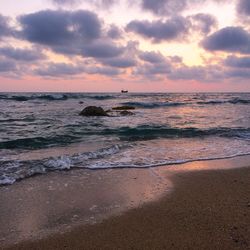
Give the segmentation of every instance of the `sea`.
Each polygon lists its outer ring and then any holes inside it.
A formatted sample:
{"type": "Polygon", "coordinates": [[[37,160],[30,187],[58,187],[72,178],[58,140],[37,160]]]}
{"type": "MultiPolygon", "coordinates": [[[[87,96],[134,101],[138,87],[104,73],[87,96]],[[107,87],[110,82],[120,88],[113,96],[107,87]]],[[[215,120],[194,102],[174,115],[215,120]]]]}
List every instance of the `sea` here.
{"type": "Polygon", "coordinates": [[[192,161],[216,159],[221,159],[250,154],[250,93],[0,93],[0,185],[10,185],[18,181],[26,179],[38,174],[46,174],[52,171],[62,171],[80,168],[93,170],[114,168],[152,168],[158,166],[168,167],[168,165],[178,164],[192,161]],[[97,106],[107,110],[123,105],[128,105],[136,108],[132,111],[135,115],[123,116],[118,112],[112,112],[108,117],[83,117],[78,114],[87,106],[97,106]]]}

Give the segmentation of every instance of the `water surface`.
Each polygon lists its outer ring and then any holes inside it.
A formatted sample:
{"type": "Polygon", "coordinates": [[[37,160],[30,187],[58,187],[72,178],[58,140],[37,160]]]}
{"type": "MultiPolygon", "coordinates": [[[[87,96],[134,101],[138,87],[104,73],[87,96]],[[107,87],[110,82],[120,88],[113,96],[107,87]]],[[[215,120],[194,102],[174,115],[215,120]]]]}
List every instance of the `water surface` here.
{"type": "Polygon", "coordinates": [[[11,184],[18,180],[27,178],[36,174],[45,174],[50,171],[55,171],[76,168],[100,169],[105,168],[142,168],[159,166],[204,159],[224,158],[242,155],[250,154],[250,93],[218,93],[176,94],[158,93],[154,94],[136,93],[121,94],[103,93],[0,93],[0,100],[1,109],[0,114],[0,185],[11,184]],[[121,105],[130,105],[135,107],[133,116],[122,116],[114,114],[110,117],[82,117],[78,114],[83,108],[92,105],[100,106],[106,109],[121,105]]]}

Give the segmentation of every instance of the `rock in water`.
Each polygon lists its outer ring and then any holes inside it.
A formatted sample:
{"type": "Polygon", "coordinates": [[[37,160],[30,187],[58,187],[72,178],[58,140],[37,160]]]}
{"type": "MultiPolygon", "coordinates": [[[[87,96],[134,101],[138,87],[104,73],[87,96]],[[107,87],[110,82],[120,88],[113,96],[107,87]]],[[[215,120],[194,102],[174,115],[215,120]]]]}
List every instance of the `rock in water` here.
{"type": "Polygon", "coordinates": [[[123,111],[122,112],[121,110],[120,115],[125,116],[129,116],[134,115],[134,113],[126,110],[123,111]]]}
{"type": "Polygon", "coordinates": [[[105,112],[103,108],[94,106],[89,106],[85,108],[80,112],[80,114],[78,115],[85,116],[108,116],[107,112],[105,112]]]}
{"type": "Polygon", "coordinates": [[[136,108],[132,106],[121,106],[112,108],[114,110],[133,110],[136,108]]]}

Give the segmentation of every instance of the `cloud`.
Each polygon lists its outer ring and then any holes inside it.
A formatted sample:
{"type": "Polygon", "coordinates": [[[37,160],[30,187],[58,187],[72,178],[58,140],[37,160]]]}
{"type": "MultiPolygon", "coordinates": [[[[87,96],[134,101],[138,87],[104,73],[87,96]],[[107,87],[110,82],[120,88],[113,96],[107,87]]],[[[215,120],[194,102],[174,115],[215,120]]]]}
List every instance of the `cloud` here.
{"type": "Polygon", "coordinates": [[[226,66],[240,68],[250,68],[250,57],[242,57],[230,56],[225,59],[224,64],[226,66]]]}
{"type": "Polygon", "coordinates": [[[171,65],[167,62],[163,62],[165,63],[153,64],[155,65],[149,64],[144,64],[141,69],[140,69],[137,71],[145,74],[143,75],[163,75],[161,74],[167,75],[167,73],[169,73],[171,69],[171,65]]]}
{"type": "Polygon", "coordinates": [[[29,41],[45,45],[55,46],[60,45],[68,45],[77,41],[81,40],[87,42],[87,41],[99,38],[101,35],[101,25],[100,21],[95,13],[89,11],[81,10],[73,12],[59,10],[55,11],[51,10],[45,10],[30,14],[23,15],[19,18],[22,28],[23,28],[21,33],[23,37],[29,41]]]}
{"type": "Polygon", "coordinates": [[[238,3],[237,10],[239,14],[250,16],[250,1],[248,0],[238,0],[238,3]]]}
{"type": "Polygon", "coordinates": [[[105,60],[102,60],[102,62],[103,64],[118,68],[127,68],[136,66],[136,62],[133,58],[125,57],[120,57],[116,58],[109,58],[105,60]]]}
{"type": "Polygon", "coordinates": [[[140,52],[139,57],[142,60],[153,64],[156,63],[161,63],[165,61],[165,59],[163,55],[159,52],[151,52],[153,51],[149,52],[148,51],[144,52],[140,52]]]}
{"type": "Polygon", "coordinates": [[[108,37],[112,39],[118,39],[122,38],[122,31],[115,25],[111,25],[111,26],[108,31],[107,34],[108,37]]]}
{"type": "MultiPolygon", "coordinates": [[[[142,9],[150,12],[158,16],[172,16],[178,14],[183,11],[187,9],[192,9],[193,6],[198,7],[202,4],[203,4],[204,6],[205,2],[226,3],[230,3],[232,1],[228,0],[140,0],[140,5],[142,9]]],[[[245,0],[246,3],[249,0],[245,0]]]]}
{"type": "Polygon", "coordinates": [[[89,0],[89,2],[94,4],[95,5],[100,8],[109,8],[114,5],[114,4],[118,2],[117,0],[89,0]]]}
{"type": "Polygon", "coordinates": [[[107,58],[114,57],[118,56],[124,52],[125,48],[116,46],[115,44],[110,41],[109,42],[107,41],[99,40],[97,41],[83,46],[82,49],[82,53],[85,57],[102,58],[107,58]]]}
{"type": "Polygon", "coordinates": [[[120,70],[112,67],[100,66],[96,66],[94,63],[90,65],[79,63],[78,64],[68,63],[49,63],[49,64],[45,66],[41,66],[37,68],[33,71],[34,74],[42,77],[55,78],[68,77],[72,78],[73,77],[77,77],[81,75],[88,74],[96,74],[108,76],[113,76],[121,74],[123,71],[120,70]]]}
{"type": "Polygon", "coordinates": [[[1,38],[1,37],[8,36],[9,36],[13,35],[13,31],[11,27],[10,26],[9,22],[9,18],[4,16],[0,14],[0,40],[1,38]]]}
{"type": "Polygon", "coordinates": [[[205,69],[202,67],[189,67],[185,66],[180,68],[179,68],[172,71],[171,74],[168,75],[169,78],[173,80],[203,80],[203,79],[206,74],[205,69]]]}
{"type": "Polygon", "coordinates": [[[0,63],[0,72],[3,73],[9,72],[16,71],[17,68],[15,63],[13,61],[9,60],[2,60],[1,58],[0,63]]]}
{"type": "Polygon", "coordinates": [[[181,64],[183,62],[183,58],[179,56],[169,56],[168,58],[171,62],[172,63],[181,64]]]}
{"type": "Polygon", "coordinates": [[[71,6],[80,5],[82,3],[86,2],[91,4],[97,7],[102,8],[109,8],[115,4],[117,2],[114,0],[50,0],[51,2],[57,6],[61,6],[59,7],[66,6],[71,6]]]}
{"type": "Polygon", "coordinates": [[[213,28],[214,28],[218,25],[217,20],[214,16],[213,16],[209,14],[199,13],[197,14],[189,17],[190,21],[191,20],[193,28],[196,30],[200,30],[203,34],[207,34],[211,32],[213,28]]]}
{"type": "Polygon", "coordinates": [[[133,75],[142,77],[147,79],[156,80],[162,79],[162,77],[165,78],[167,77],[167,74],[171,72],[172,68],[171,58],[168,58],[164,57],[161,53],[152,51],[138,51],[138,55],[139,59],[144,63],[138,63],[137,67],[133,70],[133,75]]]}
{"type": "Polygon", "coordinates": [[[134,20],[129,23],[126,28],[127,31],[133,32],[144,37],[152,40],[155,42],[160,42],[164,40],[173,40],[181,37],[188,32],[188,27],[187,22],[184,18],[180,17],[175,17],[165,21],[161,20],[155,21],[150,22],[145,20],[143,21],[134,20]]]}
{"type": "Polygon", "coordinates": [[[11,47],[0,47],[0,55],[4,56],[7,58],[13,59],[19,61],[24,61],[28,62],[40,60],[46,58],[44,54],[43,54],[38,50],[34,49],[30,49],[24,48],[23,49],[11,47]]]}
{"type": "Polygon", "coordinates": [[[246,79],[250,79],[250,73],[249,69],[245,70],[247,69],[232,69],[225,72],[225,78],[231,78],[246,79]]]}
{"type": "Polygon", "coordinates": [[[61,6],[62,5],[73,5],[78,4],[82,1],[80,0],[51,0],[51,1],[53,4],[61,6]]]}
{"type": "Polygon", "coordinates": [[[223,68],[217,65],[205,66],[194,66],[190,67],[185,65],[181,65],[183,66],[176,68],[172,68],[172,70],[170,74],[168,74],[168,78],[172,80],[185,80],[190,81],[211,82],[215,82],[217,83],[225,79],[225,73],[223,68]]]}
{"type": "Polygon", "coordinates": [[[37,75],[47,77],[55,77],[70,76],[74,76],[80,74],[84,72],[84,68],[82,65],[78,65],[62,63],[49,63],[47,66],[39,68],[38,68],[33,72],[37,75]]]}
{"type": "Polygon", "coordinates": [[[178,12],[182,10],[186,7],[186,0],[177,0],[179,1],[173,0],[142,0],[142,1],[141,5],[142,9],[146,10],[158,15],[170,15],[178,12]]]}
{"type": "MultiPolygon", "coordinates": [[[[78,55],[84,57],[90,57],[98,59],[116,57],[121,55],[125,50],[125,48],[114,43],[112,39],[106,34],[102,28],[102,23],[96,14],[92,12],[83,10],[76,11],[46,10],[47,11],[42,11],[31,14],[21,16],[19,19],[23,29],[21,32],[23,38],[31,42],[43,45],[58,53],[71,56],[74,55],[78,55]]],[[[115,29],[115,26],[110,26],[114,29],[115,29]]],[[[113,30],[113,35],[115,35],[113,30]]]]}
{"type": "Polygon", "coordinates": [[[124,72],[119,69],[111,67],[104,67],[92,66],[94,67],[90,67],[86,69],[86,73],[91,74],[97,74],[109,76],[116,76],[123,73],[124,72]]]}
{"type": "Polygon", "coordinates": [[[211,51],[217,51],[234,52],[238,52],[244,54],[250,54],[250,35],[247,31],[240,27],[226,27],[214,33],[203,40],[202,45],[206,50],[211,51]]]}

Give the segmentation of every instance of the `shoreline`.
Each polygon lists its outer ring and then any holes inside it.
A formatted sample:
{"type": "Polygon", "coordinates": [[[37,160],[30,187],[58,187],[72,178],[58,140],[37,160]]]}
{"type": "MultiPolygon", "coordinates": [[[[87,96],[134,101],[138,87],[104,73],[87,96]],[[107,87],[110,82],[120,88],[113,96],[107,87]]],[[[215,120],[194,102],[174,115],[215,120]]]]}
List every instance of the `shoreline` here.
{"type": "Polygon", "coordinates": [[[24,181],[27,179],[40,176],[43,175],[47,175],[51,173],[52,172],[59,172],[76,171],[80,169],[80,170],[95,171],[112,170],[135,169],[142,169],[140,170],[149,169],[156,169],[162,167],[172,167],[176,166],[189,164],[192,163],[216,161],[221,161],[244,157],[249,157],[250,160],[250,153],[245,153],[243,154],[235,155],[223,157],[207,158],[200,158],[192,160],[188,160],[184,161],[176,162],[165,164],[164,163],[155,165],[142,167],[143,166],[138,167],[134,166],[130,167],[112,167],[92,168],[82,168],[73,167],[68,169],[49,171],[51,172],[40,173],[36,173],[28,177],[23,178],[15,180],[13,183],[1,184],[0,183],[0,188],[10,186],[17,183],[24,181]]]}
{"type": "MultiPolygon", "coordinates": [[[[99,214],[94,211],[99,205],[92,206],[93,211],[88,211],[88,217],[92,216],[91,212],[95,214],[96,218],[92,221],[86,222],[82,221],[78,224],[70,220],[68,222],[66,216],[74,210],[75,215],[76,209],[80,210],[92,204],[92,199],[89,204],[80,204],[84,201],[80,199],[78,204],[77,202],[72,206],[68,207],[58,201],[53,201],[61,205],[54,208],[61,210],[60,216],[58,218],[62,220],[60,223],[72,223],[73,226],[65,230],[58,229],[52,230],[52,237],[44,234],[40,240],[34,236],[34,232],[28,231],[32,235],[21,236],[16,242],[18,244],[9,249],[61,249],[62,244],[66,243],[66,249],[71,249],[70,246],[81,247],[83,243],[79,238],[84,239],[85,246],[89,244],[96,247],[86,249],[98,249],[102,245],[104,249],[130,249],[116,244],[124,241],[125,236],[122,232],[128,233],[128,236],[133,238],[128,229],[129,223],[125,220],[132,221],[131,227],[137,226],[137,231],[144,228],[144,222],[148,227],[152,227],[144,220],[156,215],[153,209],[157,209],[164,219],[166,215],[161,213],[167,209],[169,213],[176,215],[176,213],[185,214],[185,204],[176,198],[179,196],[195,210],[198,215],[203,209],[197,208],[197,204],[194,204],[197,197],[189,197],[190,193],[186,191],[195,189],[194,195],[198,195],[202,202],[205,202],[199,193],[203,189],[203,195],[210,197],[206,192],[210,188],[219,189],[221,194],[224,192],[223,198],[227,197],[226,192],[228,192],[229,183],[234,186],[240,186],[240,194],[246,197],[245,208],[240,206],[240,210],[248,215],[243,218],[249,220],[248,197],[250,197],[250,184],[245,181],[250,179],[249,155],[230,159],[207,161],[200,161],[182,164],[177,167],[173,166],[157,167],[153,169],[107,170],[102,170],[101,180],[96,184],[96,179],[101,171],[89,171],[75,170],[63,173],[51,173],[47,180],[54,181],[49,185],[55,185],[52,197],[56,194],[71,195],[66,190],[71,184],[73,189],[76,192],[76,183],[70,183],[66,186],[58,185],[57,180],[62,184],[65,180],[70,178],[77,182],[84,180],[84,189],[88,184],[93,194],[100,196],[94,203],[99,199],[103,208],[109,206],[109,199],[113,205],[114,199],[118,200],[117,204],[110,208],[110,211],[98,210],[99,214]],[[104,235],[110,233],[109,237],[119,238],[119,241],[109,242],[105,241],[104,235]],[[168,206],[172,198],[172,204],[178,207],[176,211],[172,211],[168,206]],[[118,236],[113,229],[113,223],[115,223],[115,228],[122,233],[118,236]],[[117,178],[118,183],[114,187],[113,178],[117,178]],[[218,179],[215,184],[211,181],[218,179]],[[146,213],[144,218],[142,217],[142,213],[146,213]],[[218,177],[222,178],[220,184],[218,177]],[[94,182],[88,181],[92,178],[94,182]],[[195,185],[199,186],[198,191],[195,185]],[[106,193],[103,188],[107,188],[106,193]],[[81,176],[82,172],[86,173],[81,176]],[[104,231],[100,230],[105,227],[104,231]],[[95,235],[91,236],[90,232],[95,235]],[[100,190],[96,190],[99,186],[100,190]],[[115,245],[110,244],[113,242],[115,245]],[[244,212],[244,209],[248,209],[244,212]]],[[[37,176],[25,181],[14,184],[16,190],[10,192],[11,186],[5,190],[6,195],[12,193],[15,197],[17,189],[23,189],[29,187],[31,191],[34,190],[34,185],[41,184],[45,181],[45,177],[41,176],[37,176]]],[[[240,243],[241,249],[249,244],[248,240],[241,231],[244,230],[238,229],[240,226],[235,226],[242,237],[231,237],[240,243]]],[[[135,241],[139,244],[134,247],[139,246],[147,248],[148,236],[146,230],[144,240],[142,235],[137,235],[139,242],[135,241]]],[[[23,223],[27,223],[22,228],[18,228],[23,230],[27,227],[33,226],[19,210],[20,216],[13,221],[16,222],[21,219],[23,223]]],[[[164,241],[162,231],[157,237],[161,240],[155,246],[157,250],[164,246],[159,244],[167,244],[171,248],[171,244],[164,241]]],[[[232,206],[232,204],[222,204],[216,194],[217,200],[215,200],[222,209],[226,209],[225,206],[232,206]]],[[[52,211],[48,210],[43,206],[44,210],[41,209],[40,214],[48,216],[52,211]]],[[[28,202],[25,208],[32,209],[35,205],[32,203],[28,202]]],[[[51,221],[52,225],[45,224],[45,229],[56,224],[55,221],[51,221]]],[[[36,226],[42,226],[44,221],[36,221],[36,226]]],[[[127,244],[133,248],[133,243],[130,238],[127,244]]],[[[14,241],[2,246],[2,248],[12,245],[14,241]]],[[[76,221],[80,220],[81,212],[74,220],[76,221]]],[[[234,197],[233,190],[230,190],[230,196],[234,197]]],[[[58,215],[59,210],[54,212],[53,216],[58,215]]],[[[157,220],[152,218],[151,223],[154,224],[157,220]]],[[[85,197],[85,203],[87,199],[86,193],[82,193],[85,197]]],[[[160,231],[161,228],[154,227],[156,231],[160,231]]],[[[35,194],[41,193],[41,189],[36,191],[35,194]]],[[[237,247],[236,241],[230,242],[237,247]]],[[[171,225],[169,221],[169,226],[175,225],[173,220],[171,225]]],[[[36,206],[41,205],[41,200],[40,200],[36,206]]],[[[190,213],[185,218],[190,219],[190,213]]],[[[52,206],[51,202],[47,208],[52,206]]],[[[177,229],[176,234],[180,233],[177,229]]],[[[215,199],[213,196],[209,199],[215,199]]],[[[2,195],[2,187],[0,193],[2,195]]],[[[173,230],[169,230],[174,234],[173,230]]],[[[50,195],[47,191],[47,196],[50,195]]],[[[218,224],[218,221],[213,222],[218,224]]],[[[59,200],[63,198],[58,197],[59,200]]],[[[209,218],[215,220],[216,218],[209,218]]]]}

